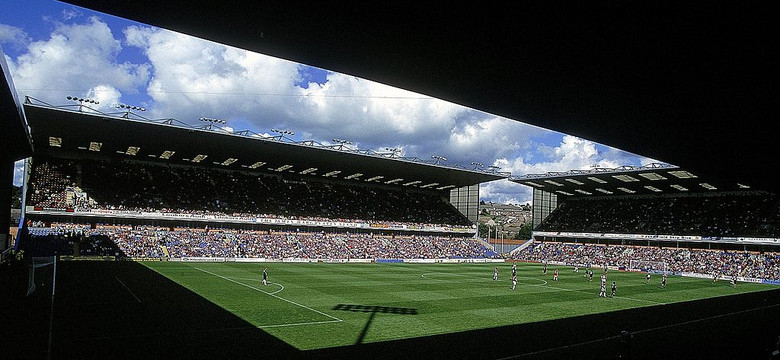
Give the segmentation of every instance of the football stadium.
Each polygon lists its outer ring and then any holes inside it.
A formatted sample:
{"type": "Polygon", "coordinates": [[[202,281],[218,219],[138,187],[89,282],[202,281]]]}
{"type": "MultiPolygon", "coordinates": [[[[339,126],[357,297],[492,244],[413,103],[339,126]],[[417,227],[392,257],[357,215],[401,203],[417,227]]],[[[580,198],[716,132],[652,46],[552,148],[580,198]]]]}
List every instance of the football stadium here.
{"type": "MultiPolygon", "coordinates": [[[[403,359],[780,359],[780,201],[774,165],[728,163],[777,146],[767,130],[740,144],[740,154],[725,136],[745,140],[741,131],[710,132],[678,122],[683,111],[669,106],[661,123],[653,123],[647,115],[631,123],[634,137],[607,120],[584,129],[555,122],[571,109],[586,119],[596,114],[574,105],[567,111],[527,103],[528,114],[511,110],[515,96],[472,98],[465,94],[487,90],[489,79],[450,93],[431,85],[418,88],[436,94],[519,119],[546,110],[550,123],[538,124],[610,142],[675,163],[526,174],[447,165],[440,161],[291,139],[282,132],[273,138],[248,131],[230,132],[208,123],[196,127],[172,118],[149,120],[130,107],[116,113],[102,113],[77,96],[55,105],[29,96],[19,99],[4,60],[0,115],[4,164],[0,221],[2,231],[0,353],[3,359],[235,359],[403,359]],[[499,247],[479,235],[480,184],[504,179],[532,189],[532,235],[515,245],[499,247]],[[19,223],[10,223],[10,185],[15,160],[26,161],[19,223]]],[[[249,48],[286,54],[381,80],[383,76],[324,55],[298,52],[292,37],[272,38],[285,22],[264,17],[271,44],[251,46],[231,29],[251,29],[257,4],[220,12],[209,5],[143,1],[120,5],[91,1],[67,2],[249,48]],[[214,15],[212,25],[171,14],[188,8],[214,15]]],[[[445,26],[438,20],[416,22],[398,8],[368,4],[362,21],[323,33],[350,38],[370,23],[397,28],[397,20],[412,27],[403,32],[445,26]],[[394,15],[377,18],[369,15],[382,9],[394,15]]],[[[397,77],[409,89],[425,82],[418,66],[401,66],[395,34],[379,50],[357,41],[345,47],[345,56],[361,51],[389,51],[382,68],[408,68],[397,77]]],[[[524,75],[558,81],[557,73],[526,59],[524,75]]],[[[263,10],[289,20],[297,7],[271,7],[263,10]]],[[[424,54],[421,40],[407,40],[413,54],[424,54]]],[[[632,102],[625,104],[599,110],[617,113],[632,102]]],[[[537,102],[554,101],[541,90],[537,102]]],[[[751,128],[753,119],[731,126],[751,128]]],[[[449,51],[467,51],[469,43],[463,44],[449,51]]],[[[444,57],[431,57],[429,61],[444,64],[444,57]]],[[[591,102],[606,101],[591,93],[591,102]]],[[[487,61],[483,54],[470,61],[487,61]]],[[[710,110],[696,110],[704,118],[710,110]]]]}

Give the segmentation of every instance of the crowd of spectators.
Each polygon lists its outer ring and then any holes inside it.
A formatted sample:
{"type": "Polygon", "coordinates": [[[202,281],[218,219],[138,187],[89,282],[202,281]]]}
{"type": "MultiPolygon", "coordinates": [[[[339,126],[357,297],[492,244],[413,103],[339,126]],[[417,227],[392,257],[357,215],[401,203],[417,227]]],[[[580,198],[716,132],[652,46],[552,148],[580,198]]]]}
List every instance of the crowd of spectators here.
{"type": "Polygon", "coordinates": [[[74,162],[62,160],[61,161],[40,163],[35,166],[35,171],[31,172],[30,183],[32,185],[30,191],[28,191],[29,203],[37,206],[49,208],[63,208],[67,207],[66,188],[75,186],[74,162]]]}
{"type": "Polygon", "coordinates": [[[649,261],[666,264],[666,271],[677,273],[720,274],[724,276],[739,276],[780,281],[780,253],[697,249],[649,246],[606,245],[594,244],[580,244],[556,242],[537,242],[513,254],[512,259],[539,262],[553,261],[575,266],[602,266],[606,265],[621,268],[630,269],[632,260],[649,261]]]}
{"type": "Polygon", "coordinates": [[[577,199],[564,201],[535,229],[542,231],[567,231],[601,233],[687,235],[707,237],[715,239],[727,237],[757,237],[780,238],[780,200],[776,195],[759,192],[744,192],[701,195],[692,195],[596,199],[577,199]]]}
{"type": "Polygon", "coordinates": [[[161,258],[165,256],[163,249],[165,243],[163,238],[157,235],[159,231],[165,231],[165,228],[159,228],[151,226],[110,226],[100,228],[99,233],[111,239],[117,246],[123,255],[131,254],[135,257],[142,258],[161,258]]]}
{"type": "MultiPolygon", "coordinates": [[[[23,243],[25,252],[34,256],[61,255],[84,255],[115,256],[120,258],[153,259],[196,257],[207,257],[284,259],[288,258],[329,260],[336,259],[416,259],[501,258],[479,239],[458,237],[396,235],[392,236],[366,233],[284,232],[231,229],[171,228],[150,226],[97,226],[93,228],[85,224],[50,224],[34,223],[29,230],[31,238],[23,243]]],[[[529,246],[512,254],[511,259],[535,262],[556,262],[574,266],[607,266],[625,269],[639,269],[636,264],[664,263],[666,271],[677,273],[692,273],[728,276],[739,276],[780,281],[780,253],[649,246],[613,245],[552,242],[534,242],[529,246]]]]}
{"type": "Polygon", "coordinates": [[[79,256],[119,256],[121,252],[115,242],[106,235],[91,230],[89,224],[55,223],[47,227],[39,227],[43,224],[32,224],[28,229],[28,236],[21,241],[20,247],[27,255],[32,256],[70,255],[79,256]]]}
{"type": "Polygon", "coordinates": [[[344,233],[302,232],[285,233],[254,231],[216,230],[206,231],[179,230],[166,233],[166,245],[171,256],[176,257],[191,256],[244,257],[253,258],[260,257],[277,259],[288,258],[319,259],[433,259],[456,258],[485,258],[498,256],[478,240],[472,238],[429,236],[387,236],[367,234],[355,235],[344,233]]]}
{"type": "Polygon", "coordinates": [[[259,217],[311,220],[352,221],[432,225],[471,226],[471,222],[449,203],[442,193],[432,190],[374,184],[370,186],[356,182],[316,180],[312,178],[296,178],[211,168],[123,161],[81,160],[77,161],[53,158],[38,158],[33,168],[30,184],[32,189],[28,204],[44,208],[100,209],[231,216],[251,219],[259,217]]]}
{"type": "Polygon", "coordinates": [[[56,254],[105,255],[121,254],[125,258],[154,258],[215,257],[280,259],[289,258],[312,259],[411,259],[479,258],[499,257],[482,242],[473,238],[432,236],[414,236],[310,232],[276,232],[228,229],[165,228],[150,226],[97,226],[93,229],[79,227],[78,234],[63,231],[59,223],[50,228],[31,227],[32,243],[63,243],[56,254]],[[73,247],[74,239],[89,239],[95,246],[82,245],[81,251],[73,247]],[[103,251],[85,250],[94,247],[103,251]],[[109,242],[112,247],[104,247],[109,242]]]}

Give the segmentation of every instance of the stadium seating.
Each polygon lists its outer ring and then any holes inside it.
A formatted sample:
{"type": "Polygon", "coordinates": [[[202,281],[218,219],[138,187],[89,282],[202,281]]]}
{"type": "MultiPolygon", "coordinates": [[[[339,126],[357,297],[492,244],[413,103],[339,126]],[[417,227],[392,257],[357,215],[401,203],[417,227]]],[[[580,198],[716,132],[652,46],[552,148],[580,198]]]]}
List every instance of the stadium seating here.
{"type": "MultiPolygon", "coordinates": [[[[86,255],[113,256],[117,254],[124,258],[142,259],[146,258],[161,259],[165,257],[163,247],[175,258],[194,257],[216,257],[282,259],[288,258],[311,259],[418,259],[501,258],[477,239],[434,236],[385,236],[372,234],[318,233],[295,232],[291,233],[226,229],[165,228],[150,226],[102,226],[91,230],[77,224],[53,224],[53,227],[34,227],[29,230],[33,240],[25,243],[24,252],[38,256],[57,255],[86,255]]],[[[536,262],[550,261],[571,265],[600,267],[605,265],[628,270],[631,260],[645,260],[667,263],[667,271],[675,273],[720,274],[724,276],[738,276],[770,280],[780,280],[780,254],[772,252],[758,252],[618,245],[582,244],[555,242],[537,242],[511,256],[516,260],[536,262]]]]}
{"type": "Polygon", "coordinates": [[[723,193],[707,195],[668,196],[566,200],[535,229],[543,231],[568,231],[597,233],[636,234],[694,235],[715,239],[729,237],[759,237],[780,238],[780,202],[776,195],[758,192],[747,192],[743,193],[723,193]]]}
{"type": "Polygon", "coordinates": [[[89,225],[73,224],[52,224],[52,226],[44,228],[38,227],[29,228],[29,236],[22,238],[19,248],[29,256],[36,256],[43,257],[57,255],[98,256],[119,256],[121,252],[115,242],[104,234],[89,230],[89,225]]]}
{"type": "Polygon", "coordinates": [[[416,189],[374,185],[370,186],[334,181],[314,181],[307,179],[255,174],[202,167],[177,166],[154,163],[100,160],[69,160],[53,158],[37,158],[31,176],[31,189],[28,204],[43,208],[66,209],[114,209],[242,216],[252,219],[259,216],[301,219],[350,221],[355,220],[393,222],[409,224],[438,224],[462,226],[471,226],[471,222],[437,192],[416,189]]]}
{"type": "Polygon", "coordinates": [[[80,229],[77,234],[57,223],[51,228],[30,228],[31,246],[50,246],[35,252],[43,255],[53,254],[66,255],[113,255],[117,253],[124,257],[140,259],[145,258],[164,258],[163,246],[173,258],[196,257],[262,258],[271,259],[297,258],[304,259],[425,259],[464,258],[490,258],[499,256],[487,248],[481,241],[471,238],[431,236],[386,236],[367,234],[329,233],[310,233],[302,232],[288,233],[226,229],[204,229],[184,228],[170,229],[147,226],[102,226],[95,229],[80,229]],[[75,254],[74,238],[80,245],[80,252],[75,254]]]}
{"type": "Polygon", "coordinates": [[[758,252],[677,248],[666,248],[651,246],[604,245],[596,244],[577,244],[557,242],[538,242],[512,255],[515,260],[540,262],[551,261],[572,265],[601,267],[605,264],[614,267],[628,269],[631,261],[637,259],[667,263],[667,270],[675,273],[720,274],[724,276],[739,276],[770,280],[780,280],[780,254],[772,252],[762,253],[758,252]]]}

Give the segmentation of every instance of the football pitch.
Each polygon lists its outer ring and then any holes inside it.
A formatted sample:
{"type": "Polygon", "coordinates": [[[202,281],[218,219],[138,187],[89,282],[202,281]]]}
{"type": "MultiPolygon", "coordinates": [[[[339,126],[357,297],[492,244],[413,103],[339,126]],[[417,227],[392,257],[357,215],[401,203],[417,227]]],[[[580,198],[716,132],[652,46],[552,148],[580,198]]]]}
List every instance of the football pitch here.
{"type": "MultiPolygon", "coordinates": [[[[594,268],[593,280],[589,281],[583,269],[575,273],[572,267],[559,266],[559,281],[552,281],[553,265],[545,275],[540,264],[518,263],[518,286],[512,291],[510,277],[511,263],[496,264],[308,263],[229,263],[145,262],[144,265],[261,330],[300,350],[309,350],[403,339],[529,323],[594,314],[772,289],[777,288],[770,285],[740,283],[732,287],[725,279],[713,284],[713,280],[670,276],[666,288],[660,288],[661,276],[655,274],[647,285],[644,273],[610,271],[607,275],[607,298],[599,298],[601,269],[594,268]],[[261,284],[263,267],[268,269],[268,285],[261,284]],[[611,297],[610,286],[613,280],[617,286],[616,296],[611,297]],[[493,281],[493,267],[499,267],[499,280],[493,281]]],[[[124,291],[134,294],[134,288],[124,287],[124,291]]]]}

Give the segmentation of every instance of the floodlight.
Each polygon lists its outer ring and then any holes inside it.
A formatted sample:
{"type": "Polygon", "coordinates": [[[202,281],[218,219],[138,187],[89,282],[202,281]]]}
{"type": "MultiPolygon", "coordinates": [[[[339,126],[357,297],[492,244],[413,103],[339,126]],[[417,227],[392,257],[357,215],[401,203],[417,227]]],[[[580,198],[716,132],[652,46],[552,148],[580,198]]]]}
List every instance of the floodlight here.
{"type": "Polygon", "coordinates": [[[283,129],[284,130],[276,129],[271,129],[271,131],[280,134],[277,136],[272,137],[272,138],[280,141],[283,139],[284,135],[295,135],[295,133],[289,130],[283,129]]]}
{"type": "Polygon", "coordinates": [[[335,138],[331,140],[332,141],[339,144],[338,146],[338,150],[343,150],[344,146],[353,144],[353,142],[347,140],[335,138]]]}
{"type": "Polygon", "coordinates": [[[447,161],[447,158],[442,156],[434,155],[432,155],[431,158],[433,158],[435,161],[435,163],[433,164],[437,165],[441,162],[439,161],[447,161]]]}
{"type": "Polygon", "coordinates": [[[82,107],[83,107],[85,102],[95,104],[99,104],[99,101],[92,99],[76,97],[77,96],[67,96],[66,99],[69,100],[74,101],[79,103],[79,111],[82,111],[82,107]]]}

